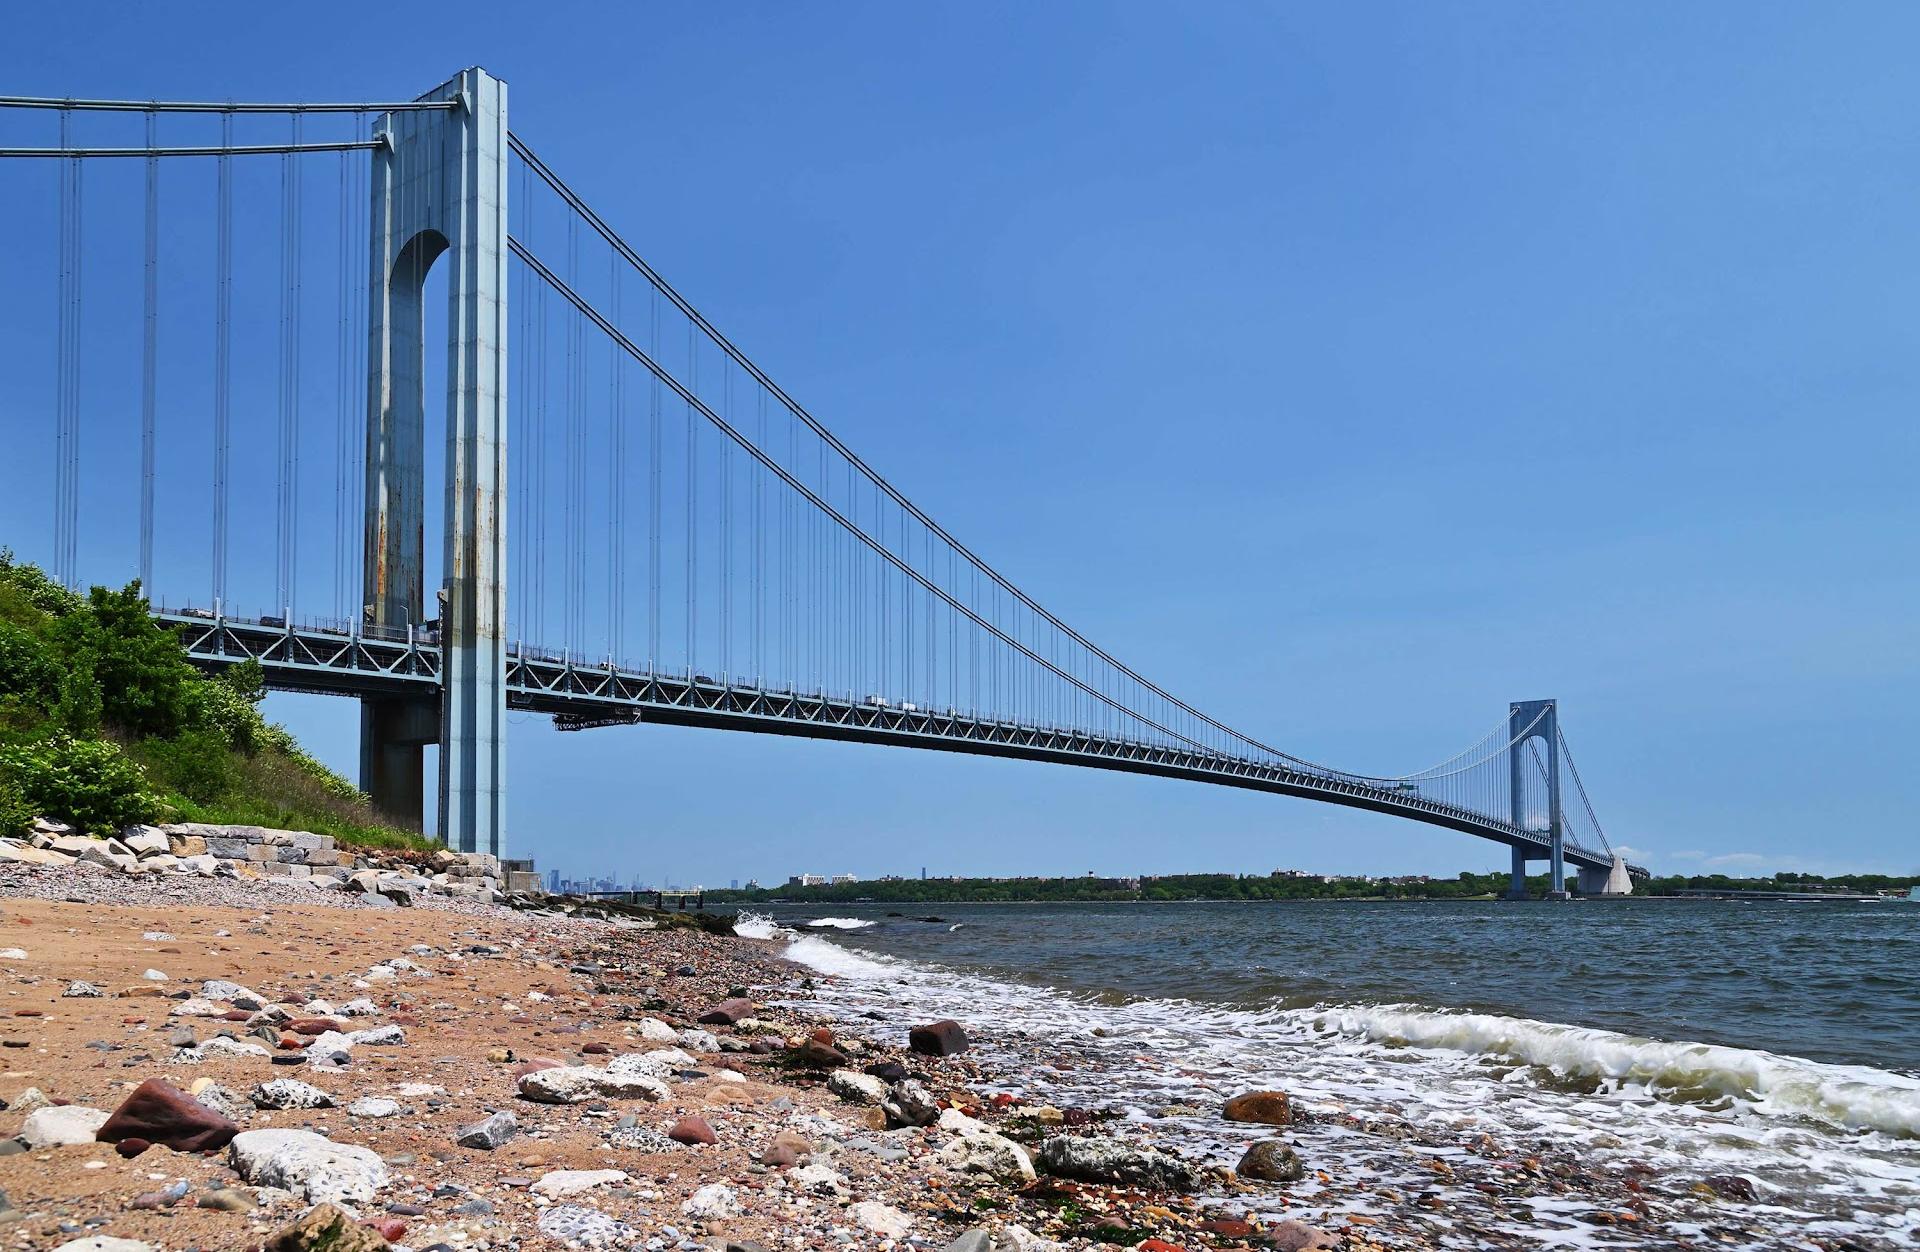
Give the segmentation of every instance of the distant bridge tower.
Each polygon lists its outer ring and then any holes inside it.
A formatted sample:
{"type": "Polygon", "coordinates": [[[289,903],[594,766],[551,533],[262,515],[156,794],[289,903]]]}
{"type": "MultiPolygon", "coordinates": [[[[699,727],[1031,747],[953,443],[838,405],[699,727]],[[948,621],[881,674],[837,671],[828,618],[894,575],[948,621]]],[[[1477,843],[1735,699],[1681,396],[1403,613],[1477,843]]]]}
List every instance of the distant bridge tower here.
{"type": "MultiPolygon", "coordinates": [[[[1526,771],[1533,762],[1532,741],[1545,741],[1544,761],[1547,777],[1549,856],[1550,869],[1549,898],[1565,897],[1564,835],[1561,802],[1556,700],[1535,700],[1510,704],[1509,734],[1513,741],[1509,750],[1511,824],[1526,830],[1529,815],[1526,809],[1526,771]]],[[[1530,846],[1516,841],[1512,846],[1512,874],[1509,899],[1527,900],[1526,880],[1530,846]]]]}
{"type": "Polygon", "coordinates": [[[506,354],[508,271],[508,140],[506,84],[475,67],[419,98],[455,101],[455,108],[386,113],[375,125],[384,146],[373,150],[365,594],[367,625],[405,633],[437,618],[443,661],[440,697],[365,699],[362,708],[361,781],[378,806],[397,815],[421,815],[424,805],[424,744],[439,743],[438,832],[449,848],[502,853],[505,654],[506,354]],[[445,422],[444,583],[429,600],[424,589],[424,284],[427,271],[444,252],[450,262],[445,422]]]}

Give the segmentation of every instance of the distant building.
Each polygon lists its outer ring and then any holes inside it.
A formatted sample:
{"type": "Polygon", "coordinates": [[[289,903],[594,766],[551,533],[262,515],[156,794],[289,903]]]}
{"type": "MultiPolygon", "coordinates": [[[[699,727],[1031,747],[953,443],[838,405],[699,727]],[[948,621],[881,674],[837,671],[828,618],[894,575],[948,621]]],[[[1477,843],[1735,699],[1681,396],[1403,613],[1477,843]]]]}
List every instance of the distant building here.
{"type": "Polygon", "coordinates": [[[829,881],[825,876],[804,873],[791,876],[787,881],[787,886],[794,887],[807,887],[827,885],[829,881]]]}
{"type": "Polygon", "coordinates": [[[836,885],[847,884],[859,881],[858,877],[853,874],[841,874],[831,876],[830,881],[830,885],[836,885]]]}

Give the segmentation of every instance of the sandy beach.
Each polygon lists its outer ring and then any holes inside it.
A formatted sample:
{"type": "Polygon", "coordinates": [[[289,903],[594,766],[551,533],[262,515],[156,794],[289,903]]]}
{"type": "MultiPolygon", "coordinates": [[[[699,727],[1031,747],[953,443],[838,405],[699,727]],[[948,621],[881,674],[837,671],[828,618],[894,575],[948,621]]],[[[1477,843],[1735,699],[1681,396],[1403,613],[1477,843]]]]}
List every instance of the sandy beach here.
{"type": "MultiPolygon", "coordinates": [[[[134,878],[97,867],[0,866],[5,1015],[0,1024],[0,1134],[20,1136],[0,1159],[0,1239],[7,1247],[96,1249],[677,1247],[1022,1249],[1067,1246],[1347,1248],[1436,1246],[1436,1216],[1472,1222],[1463,1194],[1494,1210],[1537,1196],[1568,1217],[1554,1226],[1595,1245],[1726,1246],[1762,1241],[1751,1217],[1699,1182],[1595,1173],[1554,1144],[1432,1143],[1404,1126],[1290,1108],[1284,1093],[1183,1115],[1225,1116],[1254,1145],[1236,1169],[1155,1149],[1153,1121],[1123,1121],[1096,1103],[1065,1109],[1024,1102],[1004,1048],[931,1055],[909,1049],[910,1020],[810,1006],[829,980],[782,960],[774,943],[701,931],[542,914],[442,896],[396,910],[292,881],[134,878]],[[231,1123],[208,1152],[96,1141],[102,1123],[131,1099],[167,1124],[217,1110],[231,1123]],[[1363,1137],[1436,1186],[1414,1191],[1376,1175],[1333,1177],[1315,1167],[1315,1142],[1363,1137]],[[334,1205],[353,1243],[314,1233],[316,1203],[334,1205]],[[1331,1216],[1351,1193],[1368,1194],[1367,1212],[1331,1216]]],[[[1031,1051],[1029,1065],[1074,1066],[1071,1039],[1031,1051]]],[[[1484,1245],[1529,1246],[1490,1222],[1484,1245]]],[[[991,1037],[991,1020],[959,1023],[962,1032],[991,1037]]]]}

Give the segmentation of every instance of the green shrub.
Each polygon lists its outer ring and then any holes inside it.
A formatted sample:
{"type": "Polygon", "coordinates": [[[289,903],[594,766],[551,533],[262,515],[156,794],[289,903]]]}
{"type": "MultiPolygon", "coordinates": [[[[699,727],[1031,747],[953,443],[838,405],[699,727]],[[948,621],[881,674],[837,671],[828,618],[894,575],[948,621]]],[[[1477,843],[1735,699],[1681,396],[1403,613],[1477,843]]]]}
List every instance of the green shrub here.
{"type": "Polygon", "coordinates": [[[42,614],[61,617],[77,610],[82,605],[81,597],[57,583],[35,565],[17,563],[10,548],[0,548],[0,582],[17,593],[18,598],[42,614]]]}
{"type": "Polygon", "coordinates": [[[183,732],[170,739],[150,739],[139,745],[137,752],[151,777],[162,786],[192,801],[203,804],[213,802],[233,791],[240,776],[233,753],[225,736],[217,730],[200,729],[183,732]]]}
{"type": "Polygon", "coordinates": [[[109,741],[76,739],[62,733],[47,739],[0,749],[0,785],[12,786],[32,814],[56,818],[95,833],[110,834],[132,824],[154,820],[161,815],[161,802],[147,787],[144,772],[109,741]]]}
{"type": "Polygon", "coordinates": [[[105,722],[136,736],[170,737],[188,725],[197,704],[190,693],[198,679],[175,638],[152,622],[137,580],[119,591],[94,586],[85,604],[86,612],[72,612],[55,623],[51,632],[57,650],[70,670],[88,673],[101,689],[105,722]]]}
{"type": "Polygon", "coordinates": [[[62,670],[37,636],[15,625],[0,620],[0,694],[17,696],[30,700],[50,701],[58,691],[62,670]]]}
{"type": "Polygon", "coordinates": [[[13,836],[24,834],[34,816],[19,789],[9,777],[0,776],[0,835],[13,836]]]}

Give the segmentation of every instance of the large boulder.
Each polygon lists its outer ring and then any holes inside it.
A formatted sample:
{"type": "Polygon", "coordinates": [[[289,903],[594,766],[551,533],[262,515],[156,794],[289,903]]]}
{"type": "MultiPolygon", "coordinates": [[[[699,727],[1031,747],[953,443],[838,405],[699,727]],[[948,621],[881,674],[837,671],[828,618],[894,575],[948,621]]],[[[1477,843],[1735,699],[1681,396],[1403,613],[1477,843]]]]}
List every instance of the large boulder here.
{"type": "Polygon", "coordinates": [[[946,1056],[966,1051],[970,1046],[970,1041],[965,1031],[958,1023],[951,1020],[941,1020],[928,1024],[911,1028],[909,1032],[909,1049],[916,1053],[932,1056],[946,1056]]]}
{"type": "Polygon", "coordinates": [[[369,1202],[387,1181],[387,1168],[377,1153],[360,1146],[336,1143],[311,1130],[274,1128],[240,1132],[229,1144],[230,1163],[243,1180],[252,1185],[275,1187],[295,1193],[314,1203],[342,1202],[359,1204],[369,1202]]]}
{"type": "Polygon", "coordinates": [[[1080,1137],[1056,1136],[1044,1141],[1034,1159],[1040,1170],[1053,1175],[1081,1181],[1124,1184],[1157,1190],[1192,1191],[1199,1182],[1199,1171],[1189,1163],[1167,1153],[1135,1146],[1119,1139],[1101,1136],[1080,1137]]]}
{"type": "Polygon", "coordinates": [[[96,1132],[97,1141],[116,1144],[127,1138],[138,1138],[182,1152],[206,1152],[222,1148],[240,1131],[237,1123],[159,1078],[152,1078],[137,1086],[96,1132]]]}
{"type": "Polygon", "coordinates": [[[1289,1096],[1285,1092],[1276,1090],[1259,1090],[1244,1093],[1226,1101],[1222,1116],[1229,1121],[1275,1125],[1287,1125],[1293,1120],[1289,1096]]]}

